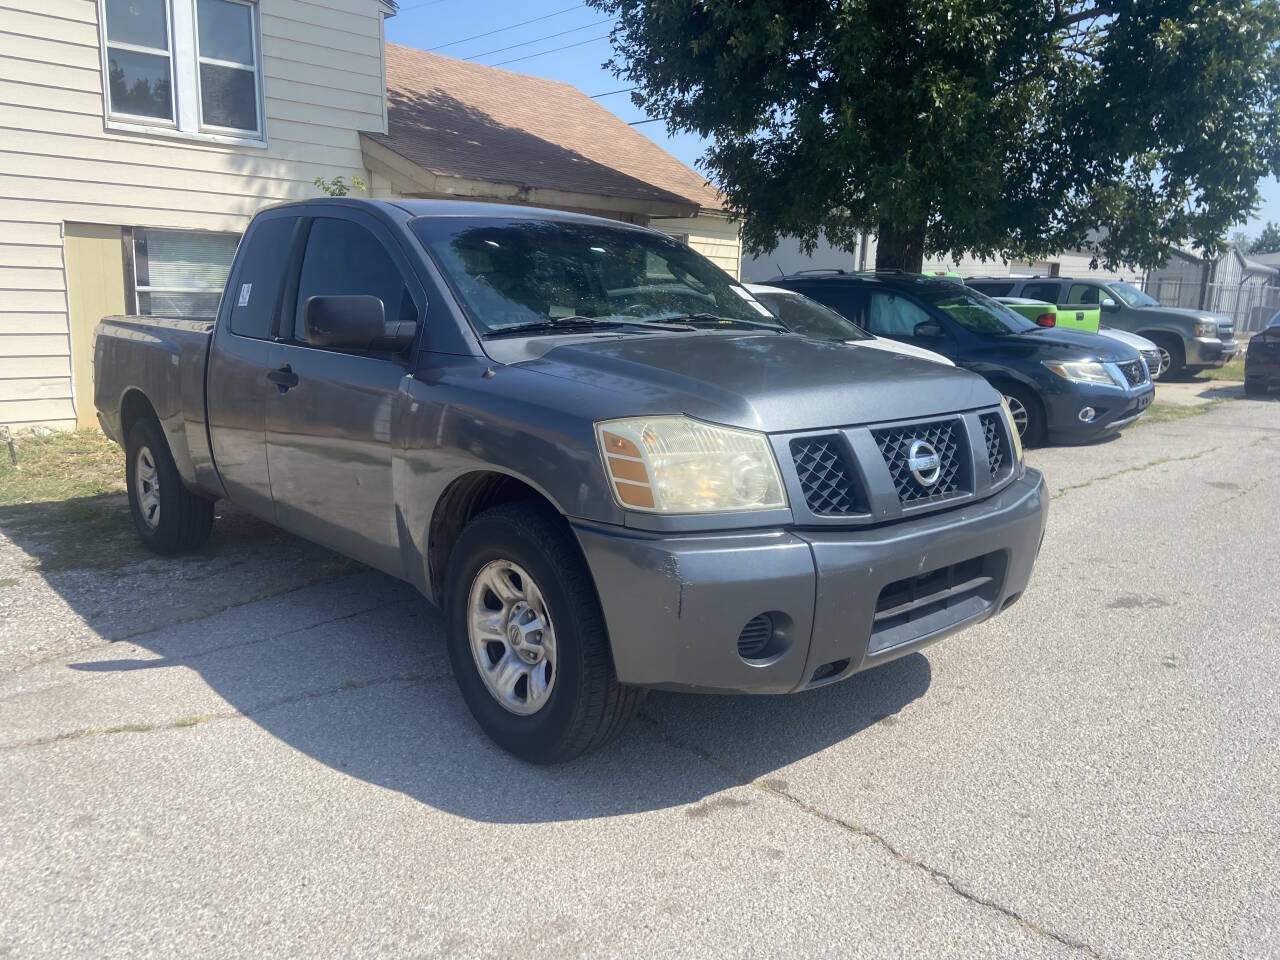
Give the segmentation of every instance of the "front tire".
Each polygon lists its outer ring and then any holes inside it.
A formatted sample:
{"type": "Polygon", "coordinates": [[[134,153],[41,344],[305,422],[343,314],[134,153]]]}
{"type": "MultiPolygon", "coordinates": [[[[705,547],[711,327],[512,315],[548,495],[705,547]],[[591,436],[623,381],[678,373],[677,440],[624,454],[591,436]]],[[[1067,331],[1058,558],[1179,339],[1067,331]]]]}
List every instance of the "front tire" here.
{"type": "Polygon", "coordinates": [[[147,547],[158,554],[169,555],[198,549],[207,542],[212,528],[214,502],[188,490],[182,482],[161,426],[156,420],[148,418],[134,423],[126,439],[126,479],[132,519],[139,537],[147,547]]]}
{"type": "Polygon", "coordinates": [[[1260,379],[1250,380],[1246,379],[1244,382],[1244,391],[1246,396],[1255,398],[1265,396],[1268,392],[1268,385],[1266,380],[1260,379]]]}
{"type": "Polygon", "coordinates": [[[1183,344],[1174,337],[1167,335],[1151,334],[1146,336],[1154,341],[1161,353],[1162,367],[1159,377],[1170,381],[1185,371],[1185,354],[1183,344]]]}
{"type": "Polygon", "coordinates": [[[619,734],[641,701],[644,690],[619,684],[614,672],[602,610],[586,563],[564,520],[545,507],[525,501],[501,505],[479,515],[466,526],[451,554],[444,594],[450,662],[464,700],[484,732],[502,748],[527,761],[542,764],[563,762],[601,746],[619,734]]]}
{"type": "Polygon", "coordinates": [[[1046,420],[1042,404],[1032,391],[1019,385],[1009,384],[1001,384],[996,387],[1005,398],[1024,446],[1035,446],[1043,443],[1047,430],[1046,420]]]}

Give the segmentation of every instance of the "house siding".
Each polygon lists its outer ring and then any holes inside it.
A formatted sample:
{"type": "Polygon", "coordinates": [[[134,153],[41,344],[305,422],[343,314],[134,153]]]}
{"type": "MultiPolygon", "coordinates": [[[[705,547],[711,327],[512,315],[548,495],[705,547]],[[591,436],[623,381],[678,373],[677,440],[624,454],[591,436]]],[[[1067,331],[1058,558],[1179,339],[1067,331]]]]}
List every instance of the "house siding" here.
{"type": "Polygon", "coordinates": [[[0,425],[70,427],[76,423],[76,406],[93,403],[79,376],[73,390],[71,350],[88,350],[87,344],[70,342],[64,225],[70,223],[241,232],[257,209],[274,202],[316,195],[315,178],[364,173],[359,132],[385,130],[382,8],[378,0],[260,0],[260,12],[267,146],[250,147],[105,129],[97,0],[0,0],[0,425]]]}
{"type": "Polygon", "coordinates": [[[666,233],[686,235],[689,246],[722,268],[736,279],[740,276],[742,256],[739,223],[726,217],[703,212],[692,218],[662,218],[649,220],[649,226],[666,233]]]}

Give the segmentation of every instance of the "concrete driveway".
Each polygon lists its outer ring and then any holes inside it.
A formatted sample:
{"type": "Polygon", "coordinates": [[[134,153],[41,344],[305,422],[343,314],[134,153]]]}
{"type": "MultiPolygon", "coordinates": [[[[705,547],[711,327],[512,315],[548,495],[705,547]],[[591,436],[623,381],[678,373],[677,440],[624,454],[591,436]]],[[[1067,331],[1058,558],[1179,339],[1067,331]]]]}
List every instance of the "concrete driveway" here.
{"type": "Polygon", "coordinates": [[[233,514],[221,524],[207,553],[171,562],[146,558],[132,543],[119,499],[75,505],[100,519],[96,545],[77,544],[59,507],[0,518],[0,811],[0,956],[119,957],[572,956],[1255,957],[1280,953],[1280,402],[1231,401],[1177,421],[1137,426],[1107,444],[1032,452],[1054,489],[1050,526],[1031,590],[1000,619],[841,685],[787,698],[650,696],[626,736],[605,751],[562,768],[529,768],[490,746],[470,720],[449,674],[438,616],[407,587],[233,514]]]}

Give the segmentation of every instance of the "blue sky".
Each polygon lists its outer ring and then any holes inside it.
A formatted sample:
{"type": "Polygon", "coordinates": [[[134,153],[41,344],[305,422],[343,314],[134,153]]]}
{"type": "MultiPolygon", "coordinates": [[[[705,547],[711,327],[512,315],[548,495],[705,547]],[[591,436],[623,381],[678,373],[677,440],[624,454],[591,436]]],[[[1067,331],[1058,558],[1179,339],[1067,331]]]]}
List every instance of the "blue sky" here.
{"type": "MultiPolygon", "coordinates": [[[[591,96],[627,87],[602,66],[612,52],[606,36],[611,24],[600,13],[572,0],[401,0],[400,13],[387,24],[387,40],[421,49],[440,47],[439,53],[570,83],[591,96]],[[508,30],[499,29],[535,18],[543,18],[508,30]],[[459,43],[453,42],[492,31],[489,35],[459,43]]],[[[689,135],[670,137],[661,121],[642,124],[636,128],[692,167],[704,147],[700,138],[689,135]]],[[[1280,222],[1280,184],[1271,178],[1263,184],[1263,205],[1244,229],[1254,235],[1267,219],[1280,222]]],[[[632,105],[626,93],[598,99],[626,122],[646,120],[646,116],[632,105]]]]}

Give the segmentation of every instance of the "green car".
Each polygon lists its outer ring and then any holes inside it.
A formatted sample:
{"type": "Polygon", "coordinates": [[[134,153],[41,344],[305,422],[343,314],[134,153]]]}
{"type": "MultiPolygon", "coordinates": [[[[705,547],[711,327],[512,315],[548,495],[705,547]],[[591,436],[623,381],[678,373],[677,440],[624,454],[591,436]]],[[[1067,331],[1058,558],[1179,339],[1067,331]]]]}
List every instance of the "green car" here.
{"type": "Polygon", "coordinates": [[[997,302],[1003,304],[1013,311],[1042,326],[1078,330],[1095,333],[1099,331],[1101,311],[1099,307],[1066,306],[1056,305],[1042,301],[1016,297],[996,297],[997,302]]]}

